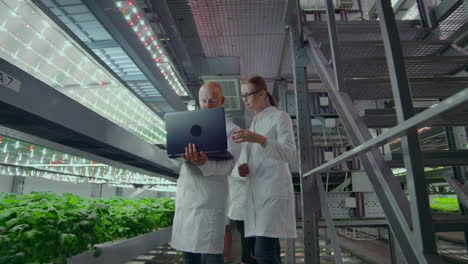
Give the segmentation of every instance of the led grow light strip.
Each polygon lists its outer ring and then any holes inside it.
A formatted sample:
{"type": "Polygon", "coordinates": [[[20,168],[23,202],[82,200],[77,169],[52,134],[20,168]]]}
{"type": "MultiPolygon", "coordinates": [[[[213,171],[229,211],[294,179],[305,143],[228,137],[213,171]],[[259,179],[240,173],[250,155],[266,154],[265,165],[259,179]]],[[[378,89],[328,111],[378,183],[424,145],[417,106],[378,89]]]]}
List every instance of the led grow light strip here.
{"type": "Polygon", "coordinates": [[[50,177],[54,177],[54,173],[61,174],[66,174],[78,176],[105,180],[109,182],[120,182],[142,184],[175,184],[170,181],[160,178],[138,173],[132,171],[98,163],[87,159],[81,158],[61,152],[45,148],[26,142],[3,136],[0,136],[0,164],[10,165],[9,168],[13,165],[25,167],[35,170],[47,171],[52,173],[50,177]]]}
{"type": "Polygon", "coordinates": [[[138,136],[151,143],[164,143],[166,134],[163,121],[117,80],[111,74],[106,71],[78,46],[56,25],[45,15],[30,4],[24,1],[12,1],[0,0],[0,56],[39,79],[101,115],[121,126],[138,136]]]}
{"type": "Polygon", "coordinates": [[[116,5],[123,16],[137,36],[142,44],[150,54],[156,65],[159,69],[161,73],[174,91],[180,96],[186,96],[188,95],[177,74],[172,62],[170,60],[160,42],[152,30],[149,22],[145,18],[140,9],[135,5],[134,1],[116,1],[116,5]]]}

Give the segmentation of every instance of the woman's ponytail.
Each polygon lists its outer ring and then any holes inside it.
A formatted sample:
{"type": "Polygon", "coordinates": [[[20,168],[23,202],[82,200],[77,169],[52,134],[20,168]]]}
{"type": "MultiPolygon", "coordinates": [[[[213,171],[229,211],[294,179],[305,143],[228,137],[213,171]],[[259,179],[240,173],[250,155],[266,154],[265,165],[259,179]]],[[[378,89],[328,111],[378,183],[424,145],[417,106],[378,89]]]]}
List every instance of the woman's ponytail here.
{"type": "Polygon", "coordinates": [[[268,92],[267,93],[267,98],[268,100],[270,105],[276,107],[277,109],[278,107],[279,109],[278,104],[275,98],[268,92]]]}

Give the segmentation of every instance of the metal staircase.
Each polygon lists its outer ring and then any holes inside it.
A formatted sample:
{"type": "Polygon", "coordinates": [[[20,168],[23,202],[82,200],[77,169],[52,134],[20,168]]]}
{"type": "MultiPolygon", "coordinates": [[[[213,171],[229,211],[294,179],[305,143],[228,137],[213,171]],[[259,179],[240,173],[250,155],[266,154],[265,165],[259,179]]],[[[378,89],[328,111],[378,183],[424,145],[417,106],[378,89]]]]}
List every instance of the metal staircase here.
{"type": "MultiPolygon", "coordinates": [[[[316,220],[320,215],[313,207],[318,205],[311,201],[314,197],[313,190],[318,193],[334,254],[337,263],[342,263],[339,246],[334,229],[336,224],[329,212],[326,192],[323,188],[321,173],[351,158],[358,156],[384,211],[395,242],[392,263],[445,263],[436,247],[434,232],[468,231],[468,220],[467,216],[444,217],[432,216],[429,206],[426,179],[424,175],[424,166],[455,166],[459,169],[450,185],[463,184],[467,172],[462,166],[468,165],[468,151],[452,146],[447,150],[421,151],[420,141],[416,129],[425,125],[449,127],[467,126],[468,77],[453,76],[464,69],[468,63],[468,56],[461,52],[454,52],[452,40],[441,40],[433,29],[437,26],[425,12],[421,15],[422,21],[396,21],[389,1],[376,0],[380,21],[335,21],[335,13],[331,1],[327,0],[327,22],[302,22],[297,2],[290,0],[286,18],[291,32],[299,140],[301,163],[299,167],[302,187],[302,199],[305,221],[304,232],[312,236],[317,228],[316,220]],[[308,91],[304,69],[307,64],[307,56],[311,60],[330,98],[354,148],[338,157],[322,165],[318,164],[308,149],[314,139],[307,139],[311,130],[308,118],[311,106],[303,97],[308,91]],[[391,100],[393,107],[380,109],[367,109],[364,116],[359,115],[356,100],[391,100]],[[409,200],[391,171],[390,167],[405,167],[409,200]],[[388,153],[386,159],[379,147],[399,137],[402,151],[388,153]],[[426,109],[415,109],[412,102],[416,99],[440,100],[439,104],[426,109]],[[377,136],[371,135],[370,128],[386,128],[387,131],[377,136]],[[399,250],[403,259],[397,256],[399,250]]],[[[306,236],[305,263],[317,263],[317,243],[306,236]]],[[[463,188],[454,189],[462,201],[467,197],[463,188]]],[[[418,1],[421,10],[428,11],[423,1],[418,1]]]]}

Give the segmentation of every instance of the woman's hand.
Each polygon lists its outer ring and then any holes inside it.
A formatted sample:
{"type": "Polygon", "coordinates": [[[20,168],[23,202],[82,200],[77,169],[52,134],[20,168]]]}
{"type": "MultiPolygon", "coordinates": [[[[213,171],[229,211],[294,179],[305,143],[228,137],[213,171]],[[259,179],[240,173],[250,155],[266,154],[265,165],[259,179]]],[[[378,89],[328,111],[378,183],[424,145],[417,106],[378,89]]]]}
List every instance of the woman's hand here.
{"type": "Polygon", "coordinates": [[[205,164],[208,160],[206,153],[202,152],[197,152],[195,144],[189,144],[185,149],[185,154],[182,155],[182,158],[191,162],[198,166],[201,166],[205,164]]]}
{"type": "Polygon", "coordinates": [[[249,173],[249,168],[247,163],[245,163],[240,165],[239,164],[238,170],[240,178],[241,177],[246,177],[249,173]]]}
{"type": "Polygon", "coordinates": [[[234,139],[236,143],[248,142],[257,143],[263,145],[266,141],[266,137],[263,136],[250,131],[245,129],[244,129],[237,131],[233,132],[234,136],[233,137],[233,141],[234,139]]]}

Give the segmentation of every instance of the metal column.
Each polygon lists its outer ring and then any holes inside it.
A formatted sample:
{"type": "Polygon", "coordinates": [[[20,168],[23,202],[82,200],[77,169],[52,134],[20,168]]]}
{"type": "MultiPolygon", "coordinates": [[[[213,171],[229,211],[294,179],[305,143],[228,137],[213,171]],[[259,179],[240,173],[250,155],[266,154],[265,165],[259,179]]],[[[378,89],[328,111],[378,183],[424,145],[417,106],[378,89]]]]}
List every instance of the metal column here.
{"type": "Polygon", "coordinates": [[[25,178],[24,176],[14,176],[13,179],[12,187],[11,189],[11,193],[16,193],[14,194],[22,195],[23,194],[23,190],[24,186],[25,178]]]}
{"type": "Polygon", "coordinates": [[[296,105],[296,110],[298,134],[299,158],[299,169],[301,189],[301,197],[304,243],[304,264],[316,264],[320,263],[319,248],[319,243],[318,220],[320,209],[319,199],[317,185],[313,177],[303,178],[303,174],[314,167],[314,161],[312,155],[312,133],[309,107],[308,102],[309,97],[306,74],[306,67],[309,61],[307,54],[304,49],[299,13],[299,0],[288,0],[286,19],[286,23],[289,27],[292,52],[296,105]]]}
{"type": "MultiPolygon", "coordinates": [[[[274,86],[274,95],[277,100],[279,104],[280,109],[287,112],[287,83],[283,80],[276,80],[274,86]]],[[[295,264],[295,239],[286,239],[285,242],[285,264],[295,264]]],[[[289,31],[286,31],[286,35],[288,35],[289,31]]]]}
{"type": "MultiPolygon", "coordinates": [[[[406,251],[405,257],[412,263],[427,263],[422,253],[418,251],[413,242],[413,237],[407,223],[411,223],[410,219],[408,201],[399,183],[388,166],[383,159],[382,153],[378,149],[369,147],[365,148],[362,146],[367,144],[377,146],[374,142],[380,140],[383,142],[382,137],[373,139],[363,120],[359,115],[349,95],[343,92],[339,92],[334,82],[332,74],[333,70],[329,67],[323,54],[314,39],[309,38],[309,42],[312,46],[309,50],[313,61],[327,90],[330,97],[335,103],[336,109],[354,146],[359,146],[359,149],[355,148],[334,159],[333,163],[338,162],[338,158],[342,162],[352,158],[353,154],[359,153],[362,165],[368,176],[377,195],[391,227],[394,232],[397,239],[401,246],[410,249],[406,251]]],[[[305,174],[312,175],[330,165],[330,161],[305,174]]]]}
{"type": "MultiPolygon", "coordinates": [[[[410,202],[413,231],[415,234],[415,241],[425,254],[436,254],[437,249],[435,243],[434,233],[432,225],[432,217],[429,205],[427,187],[422,161],[422,157],[417,130],[414,129],[407,132],[407,136],[401,138],[401,143],[404,156],[403,157],[406,170],[407,185],[410,193],[410,202]]],[[[398,122],[401,123],[410,118],[414,115],[414,111],[411,92],[408,81],[396,21],[390,1],[380,0],[376,2],[380,19],[380,23],[389,73],[391,81],[393,94],[398,122]]]]}
{"type": "Polygon", "coordinates": [[[332,246],[332,250],[334,254],[336,264],[343,264],[343,260],[340,248],[334,223],[330,213],[328,199],[327,194],[324,188],[321,175],[316,175],[315,177],[320,198],[322,209],[323,214],[326,222],[327,228],[327,237],[330,241],[332,246]]]}
{"type": "Polygon", "coordinates": [[[335,84],[340,90],[343,86],[344,80],[342,71],[341,56],[339,46],[339,41],[337,28],[335,18],[335,14],[332,0],[326,0],[326,7],[327,23],[329,34],[330,48],[331,52],[331,56],[334,72],[335,84]]]}
{"type": "MultiPolygon", "coordinates": [[[[386,214],[387,219],[401,247],[405,248],[404,255],[408,262],[415,263],[427,263],[426,259],[417,245],[415,245],[413,236],[408,225],[411,224],[411,219],[408,201],[399,184],[388,166],[384,162],[381,151],[373,149],[367,153],[360,156],[362,164],[369,178],[386,214]]],[[[341,92],[342,88],[336,80],[334,71],[332,70],[314,38],[310,35],[308,39],[311,47],[308,50],[312,57],[312,61],[316,67],[321,79],[325,85],[329,96],[334,101],[336,109],[352,141],[354,146],[362,145],[373,140],[368,129],[363,120],[359,115],[351,99],[347,93],[341,92]]],[[[330,40],[335,42],[329,44],[338,52],[337,36],[331,36],[330,40]]],[[[333,35],[337,35],[337,29],[333,22],[330,26],[329,34],[333,35]]],[[[312,171],[306,174],[313,174],[317,172],[312,171]]],[[[334,20],[334,16],[330,16],[330,20],[334,20]]],[[[338,65],[335,59],[334,66],[338,65]]]]}
{"type": "Polygon", "coordinates": [[[101,198],[102,196],[102,188],[103,184],[92,184],[91,197],[94,198],[101,198]]]}
{"type": "MultiPolygon", "coordinates": [[[[431,28],[435,28],[436,25],[435,20],[435,14],[432,9],[431,11],[429,8],[428,4],[428,0],[416,0],[420,17],[421,22],[423,27],[431,28]]],[[[379,14],[379,18],[381,16],[380,12],[379,14]]],[[[375,4],[378,5],[378,3],[375,4]]]]}
{"type": "Polygon", "coordinates": [[[121,187],[116,187],[116,194],[115,192],[116,196],[122,197],[123,195],[123,188],[121,187]]]}
{"type": "Polygon", "coordinates": [[[388,228],[388,237],[389,245],[391,256],[391,263],[394,264],[405,264],[408,262],[406,262],[399,246],[395,237],[392,232],[390,228],[388,228]]]}
{"type": "MultiPolygon", "coordinates": [[[[447,142],[448,144],[449,150],[465,149],[467,145],[467,139],[465,129],[465,127],[448,127],[445,129],[447,142]]],[[[461,184],[465,184],[468,180],[468,175],[466,167],[453,167],[453,175],[456,180],[461,184]]],[[[460,203],[459,202],[460,212],[463,215],[468,215],[468,208],[460,203]]],[[[468,232],[464,232],[465,246],[468,250],[468,232]]]]}

